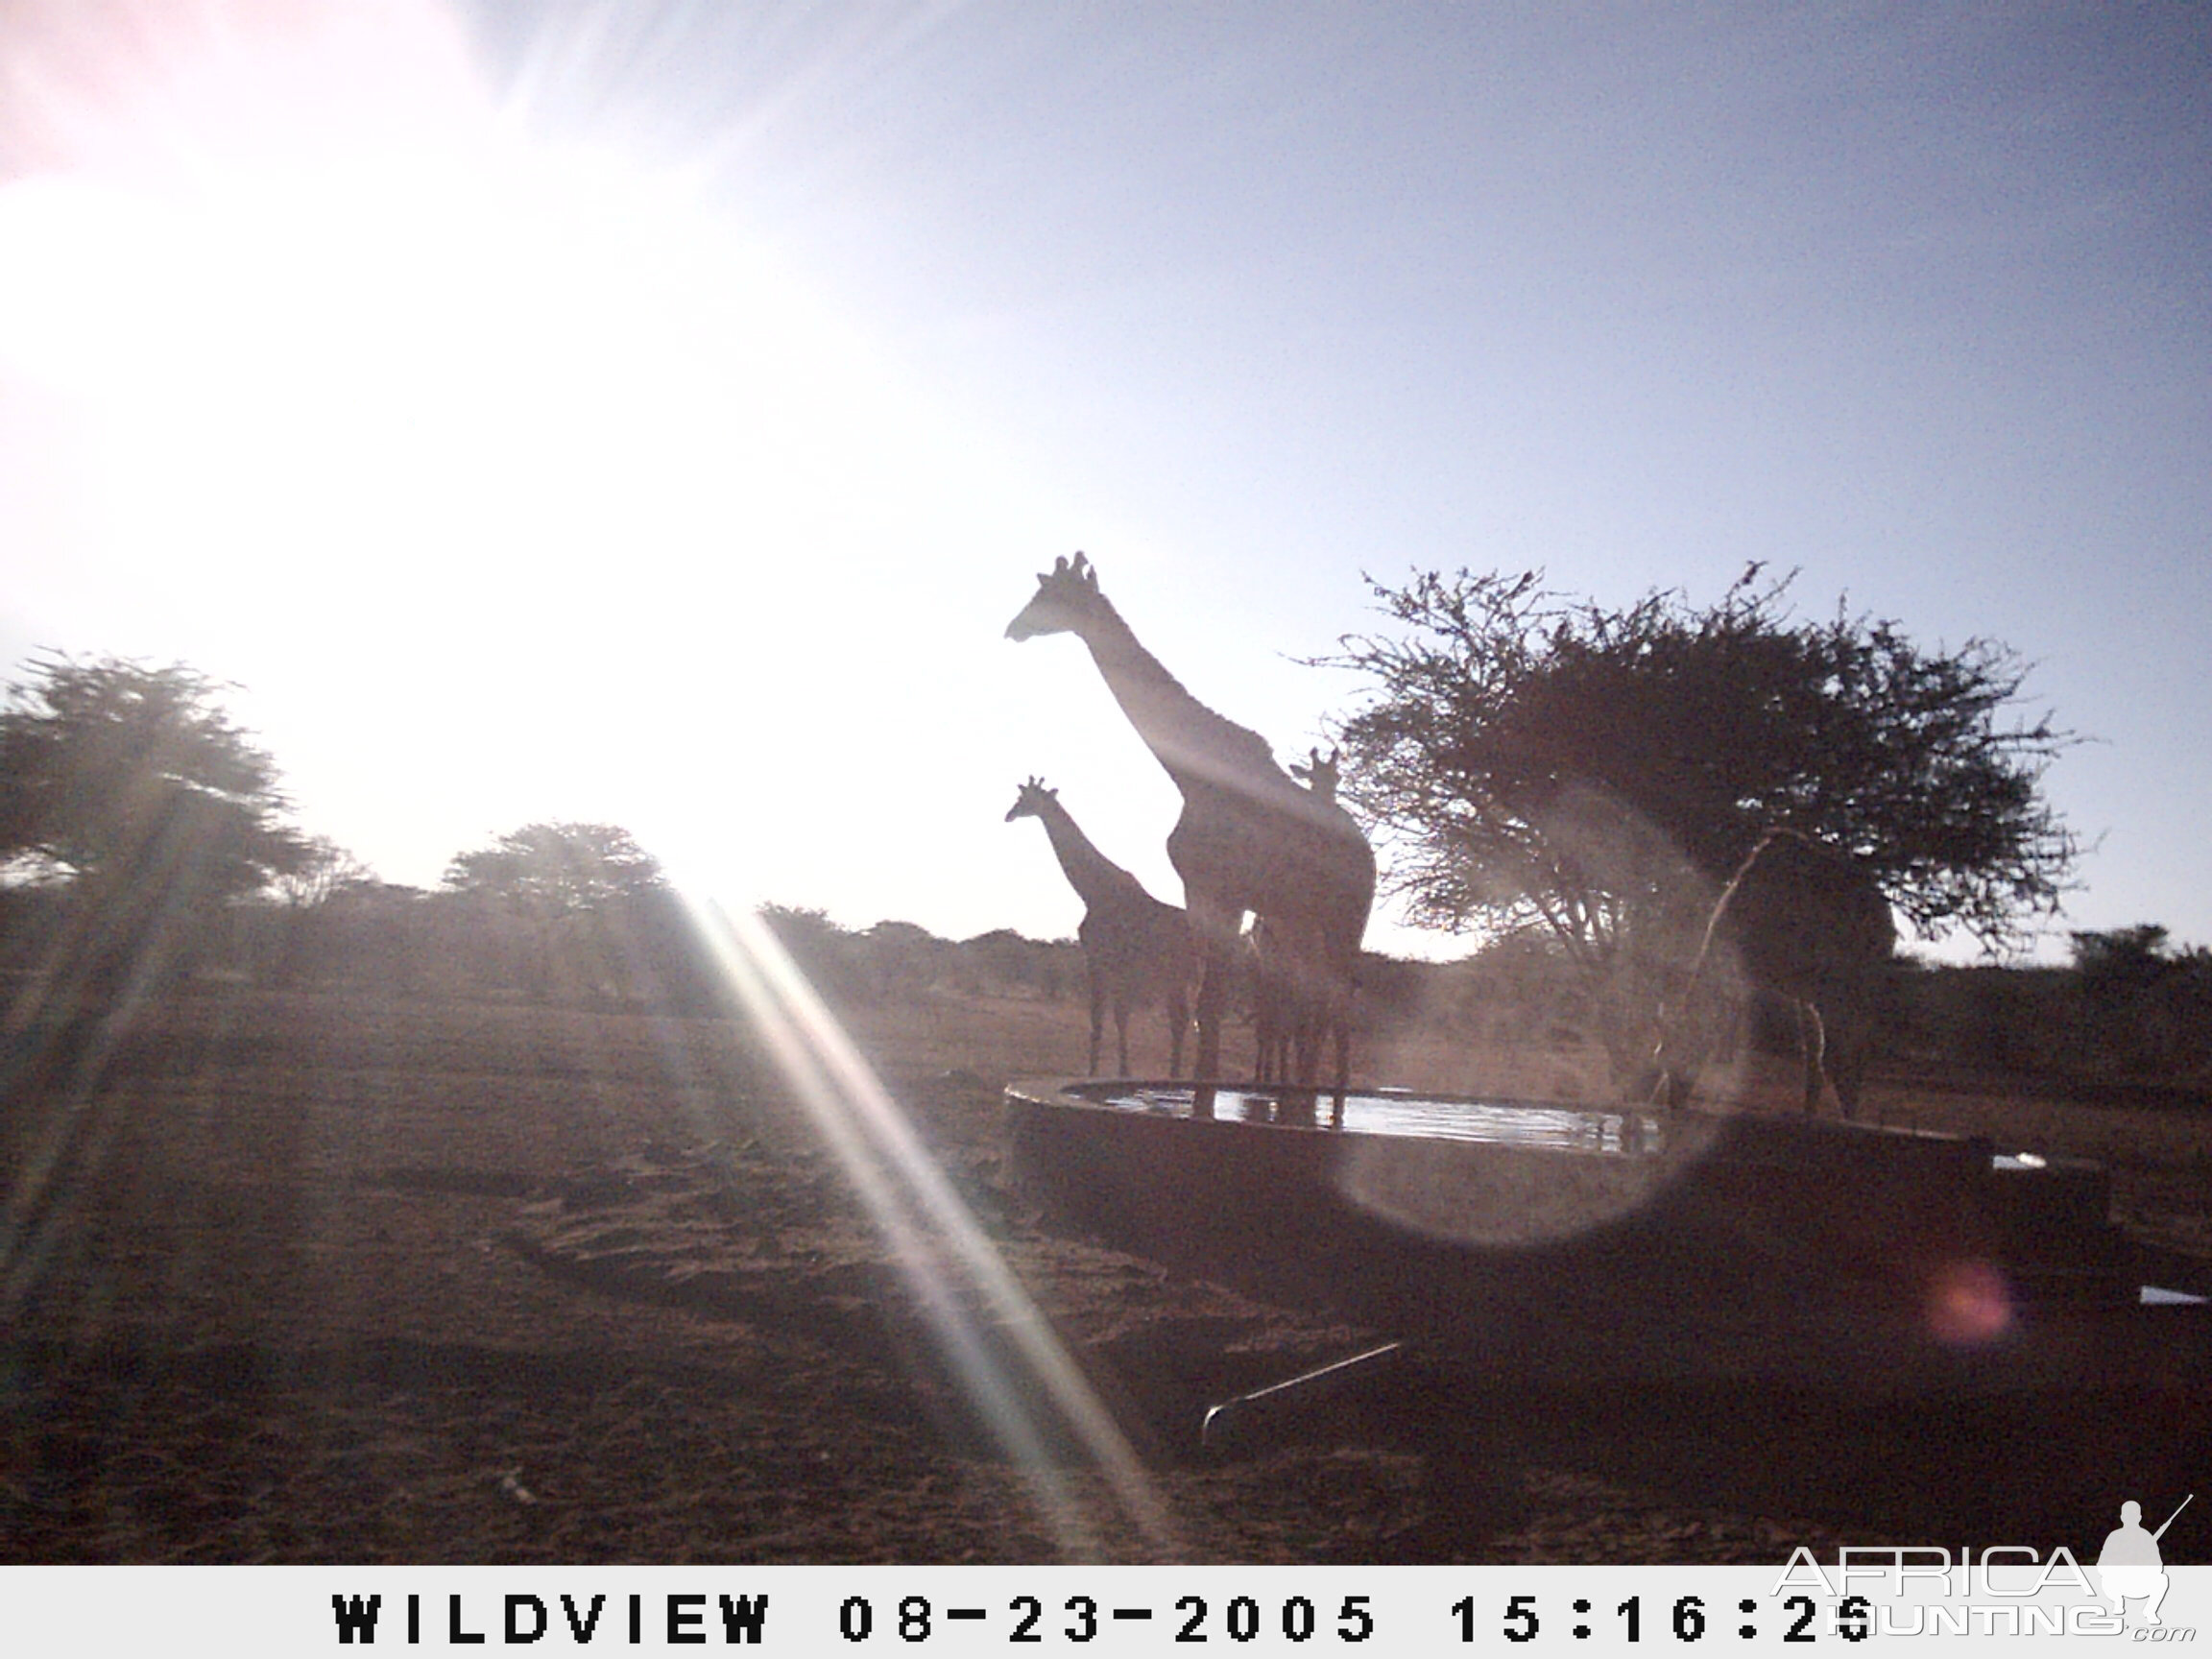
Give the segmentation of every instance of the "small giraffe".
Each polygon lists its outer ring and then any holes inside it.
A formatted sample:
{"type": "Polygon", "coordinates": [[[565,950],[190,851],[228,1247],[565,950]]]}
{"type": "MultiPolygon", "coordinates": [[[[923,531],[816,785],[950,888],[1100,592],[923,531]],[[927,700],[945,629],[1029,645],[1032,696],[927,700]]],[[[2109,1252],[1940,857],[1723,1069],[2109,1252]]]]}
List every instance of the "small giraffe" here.
{"type": "Polygon", "coordinates": [[[1816,1113],[1825,1088],[1833,1087],[1842,1117],[1855,1117],[1881,1014],[1887,971],[1897,938],[1891,908],[1864,868],[1849,855],[1785,828],[1767,830],[1721,888],[1672,1019],[1665,1017],[1650,1063],[1650,1098],[1676,1107],[1686,1102],[1715,1038],[1712,1002],[1725,998],[1726,965],[1714,958],[1731,957],[1748,990],[1781,998],[1794,1010],[1804,1066],[1804,1110],[1816,1113]]]}
{"type": "Polygon", "coordinates": [[[1337,1032],[1335,1089],[1340,1098],[1349,1086],[1349,1003],[1376,882],[1375,856],[1358,824],[1338,805],[1302,787],[1278,766],[1265,740],[1201,705],[1142,644],[1099,589],[1096,572],[1080,552],[1039,576],[1037,593],[1005,631],[1015,640],[1069,631],[1083,640],[1121,709],[1181,792],[1185,805],[1167,843],[1168,857],[1184,880],[1190,922],[1204,957],[1196,1008],[1199,1110],[1211,1110],[1211,1086],[1219,1074],[1222,1016],[1245,913],[1263,918],[1297,966],[1292,990],[1320,1014],[1298,1022],[1297,1083],[1309,1087],[1318,1079],[1321,1031],[1337,1032]]]}
{"type": "Polygon", "coordinates": [[[1087,907],[1078,930],[1089,980],[1091,1023],[1089,1072],[1097,1075],[1104,1014],[1111,1006],[1117,1033],[1118,1075],[1130,1076],[1128,1027],[1133,1012],[1155,1005],[1164,1005],[1170,1038],[1169,1078],[1180,1075],[1184,1038],[1190,1020],[1190,990],[1196,967],[1195,950],[1184,911],[1152,897],[1133,875],[1106,859],[1082,832],[1053,791],[1034,777],[1022,785],[1006,822],[1027,815],[1040,819],[1066,876],[1087,907]]]}

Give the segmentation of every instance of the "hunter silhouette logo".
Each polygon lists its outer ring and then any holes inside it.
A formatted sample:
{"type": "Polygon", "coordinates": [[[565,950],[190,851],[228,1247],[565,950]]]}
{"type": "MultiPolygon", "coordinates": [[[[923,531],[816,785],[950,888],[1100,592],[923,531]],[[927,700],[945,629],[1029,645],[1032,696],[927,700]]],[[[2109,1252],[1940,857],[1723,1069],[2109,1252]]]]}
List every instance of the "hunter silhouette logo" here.
{"type": "Polygon", "coordinates": [[[2099,1577],[2115,1615],[2125,1618],[2128,1600],[2144,1600],[2143,1622],[2151,1626],[2160,1624],[2157,1611],[2169,1586],[2158,1542],[2195,1495],[2191,1493],[2154,1533],[2142,1529],[2140,1505],[2132,1500],[2124,1503],[2120,1513],[2122,1525],[2107,1535],[2097,1561],[2099,1577]]]}

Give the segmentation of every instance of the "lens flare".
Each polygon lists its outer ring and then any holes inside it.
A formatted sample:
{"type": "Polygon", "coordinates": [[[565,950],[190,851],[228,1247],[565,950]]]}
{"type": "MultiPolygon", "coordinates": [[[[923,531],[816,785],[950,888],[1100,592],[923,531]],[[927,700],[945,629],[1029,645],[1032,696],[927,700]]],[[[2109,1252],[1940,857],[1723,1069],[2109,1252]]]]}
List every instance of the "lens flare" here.
{"type": "Polygon", "coordinates": [[[1982,1260],[1946,1262],[1932,1275],[1926,1305],[1926,1316],[1930,1332],[1940,1341],[1953,1346],[1982,1346],[1999,1339],[2010,1330],[2014,1319],[2013,1300],[2005,1274],[1994,1264],[1982,1260]]]}
{"type": "Polygon", "coordinates": [[[983,1423],[1026,1478],[1066,1557],[1093,1560],[1131,1555],[1098,1535],[1049,1448],[1072,1440],[1100,1472],[1146,1559],[1181,1555],[1168,1515],[1135,1453],[1078,1368],[921,1143],[899,1107],[769,929],[754,914],[690,899],[688,908],[731,989],[879,1231],[941,1355],[983,1423]]]}

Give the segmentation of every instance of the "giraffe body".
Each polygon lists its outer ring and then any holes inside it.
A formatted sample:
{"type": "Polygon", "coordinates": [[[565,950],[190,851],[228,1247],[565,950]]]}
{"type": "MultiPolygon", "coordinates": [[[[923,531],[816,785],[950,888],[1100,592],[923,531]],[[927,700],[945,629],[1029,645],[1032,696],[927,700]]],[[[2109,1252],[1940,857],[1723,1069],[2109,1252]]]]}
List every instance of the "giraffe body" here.
{"type": "Polygon", "coordinates": [[[1032,815],[1041,821],[1065,875],[1087,907],[1076,934],[1084,953],[1090,997],[1089,1073],[1097,1076],[1105,1016],[1111,1011],[1117,1035],[1118,1076],[1131,1076],[1128,1032],[1132,1015],[1155,1005],[1164,1008],[1169,1034],[1168,1078],[1180,1075],[1185,1035],[1190,1020],[1190,991],[1196,968],[1195,950],[1185,912],[1153,897],[1132,874],[1107,860],[1078,827],[1053,791],[1033,778],[1023,784],[1005,821],[1032,815]]]}
{"type": "Polygon", "coordinates": [[[1898,936],[1890,907],[1865,870],[1850,856],[1790,830],[1767,830],[1720,891],[1673,1020],[1666,1021],[1653,1055],[1654,1095],[1674,1106],[1686,1101],[1713,1041],[1712,1004],[1726,995],[1720,982],[1733,975],[1752,994],[1765,993],[1790,1003],[1795,1016],[1804,1066],[1804,1108],[1816,1113],[1826,1088],[1833,1087],[1843,1117],[1854,1117],[1881,1018],[1888,964],[1898,936]]]}
{"type": "Polygon", "coordinates": [[[1118,705],[1183,796],[1183,811],[1166,843],[1169,859],[1184,882],[1189,923],[1202,953],[1195,1071],[1202,1084],[1219,1076],[1221,1022],[1245,914],[1263,920],[1302,1086],[1317,1081],[1322,1035],[1333,1030],[1337,1039],[1336,1089],[1348,1086],[1350,1012],[1359,950],[1376,885],[1375,856],[1356,822],[1332,800],[1301,786],[1278,766],[1264,739],[1204,707],[1152,657],[1099,590],[1095,573],[1080,554],[1040,577],[1038,593],[1006,630],[1015,640],[1066,631],[1082,638],[1118,705]]]}

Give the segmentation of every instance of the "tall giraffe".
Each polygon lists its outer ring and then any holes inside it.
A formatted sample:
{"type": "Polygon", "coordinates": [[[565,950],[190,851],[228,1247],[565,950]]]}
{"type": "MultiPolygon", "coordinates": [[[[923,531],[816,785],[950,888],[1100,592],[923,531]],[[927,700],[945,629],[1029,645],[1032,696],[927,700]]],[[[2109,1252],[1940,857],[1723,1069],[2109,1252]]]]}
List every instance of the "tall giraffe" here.
{"type": "Polygon", "coordinates": [[[1339,1095],[1349,1084],[1349,1006],[1376,880],[1374,854],[1359,828],[1340,806],[1301,786],[1277,766],[1265,740],[1201,705],[1141,643],[1100,590],[1095,570],[1080,553],[1039,577],[1038,591],[1005,630],[1015,641],[1066,631],[1082,638],[1119,707],[1183,795],[1183,811],[1166,843],[1169,859],[1183,879],[1190,926],[1202,951],[1195,1073],[1202,1086],[1218,1080],[1222,1016],[1243,917],[1248,912],[1263,920],[1292,975],[1288,990],[1298,1008],[1319,1012],[1291,1022],[1298,1034],[1297,1082],[1310,1087],[1318,1079],[1321,1031],[1337,1033],[1336,1086],[1339,1095]]]}
{"type": "Polygon", "coordinates": [[[1768,830],[1721,888],[1683,991],[1652,1051],[1649,1097],[1676,1106],[1686,1101],[1717,1034],[1716,1003],[1727,1001],[1731,966],[1742,988],[1790,1002],[1795,1016],[1804,1067],[1804,1110],[1817,1112],[1826,1087],[1833,1086],[1843,1118],[1854,1117],[1881,1018],[1887,970],[1898,937],[1890,906],[1863,865],[1846,854],[1787,829],[1768,830]]]}
{"type": "Polygon", "coordinates": [[[1130,1076],[1128,1029],[1132,1012],[1157,1004],[1164,1006],[1170,1037],[1169,1078],[1180,1074],[1185,1033],[1190,1021],[1190,988],[1196,965],[1193,945],[1185,911],[1153,898],[1133,875],[1105,858],[1078,827],[1053,791],[1034,777],[1022,785],[1005,822],[1031,815],[1041,820],[1065,875],[1087,907],[1078,930],[1089,981],[1091,1022],[1089,1073],[1097,1076],[1104,1015],[1111,1006],[1117,1032],[1118,1076],[1130,1076]]]}

